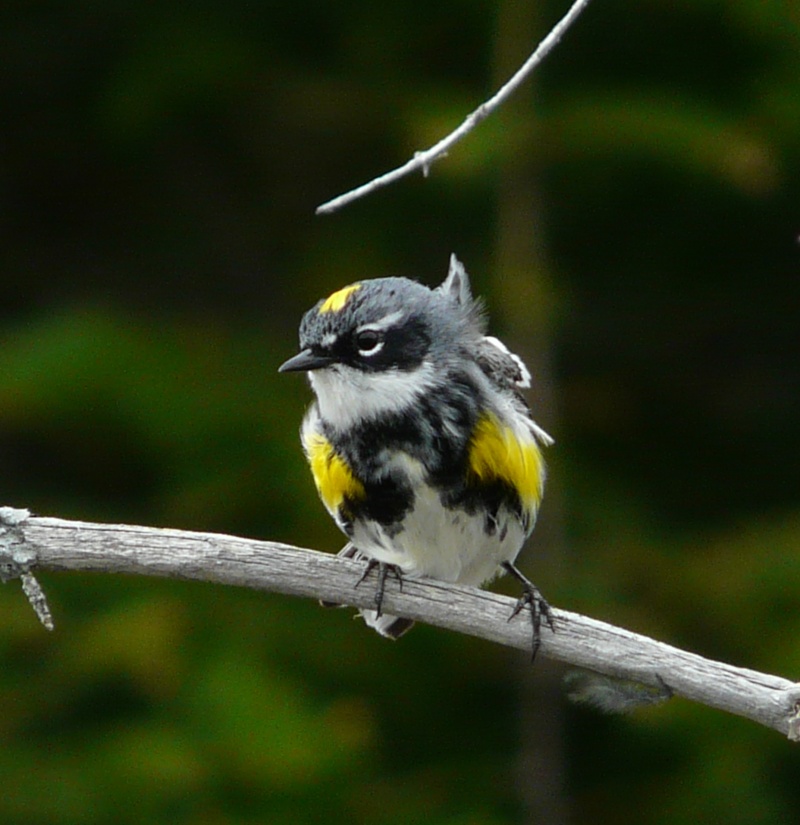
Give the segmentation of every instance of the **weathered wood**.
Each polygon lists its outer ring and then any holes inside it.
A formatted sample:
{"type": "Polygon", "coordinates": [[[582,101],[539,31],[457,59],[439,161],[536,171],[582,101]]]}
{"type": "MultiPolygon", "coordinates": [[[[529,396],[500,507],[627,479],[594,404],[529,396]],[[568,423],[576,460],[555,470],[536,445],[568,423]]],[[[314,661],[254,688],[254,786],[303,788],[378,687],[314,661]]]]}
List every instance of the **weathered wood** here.
{"type": "MultiPolygon", "coordinates": [[[[38,570],[87,571],[170,577],[240,586],[368,608],[373,606],[374,590],[368,581],[356,588],[363,569],[362,563],[327,554],[269,541],[260,541],[219,534],[125,525],[100,524],[34,516],[14,523],[16,545],[38,570]]],[[[554,609],[556,632],[543,628],[540,654],[619,679],[629,680],[660,689],[667,688],[675,695],[754,720],[798,740],[800,685],[783,678],[713,661],[635,633],[573,613],[554,609]]],[[[527,651],[531,645],[530,625],[524,614],[508,622],[515,600],[483,590],[429,580],[403,580],[402,587],[389,577],[383,606],[387,612],[527,651]]]]}

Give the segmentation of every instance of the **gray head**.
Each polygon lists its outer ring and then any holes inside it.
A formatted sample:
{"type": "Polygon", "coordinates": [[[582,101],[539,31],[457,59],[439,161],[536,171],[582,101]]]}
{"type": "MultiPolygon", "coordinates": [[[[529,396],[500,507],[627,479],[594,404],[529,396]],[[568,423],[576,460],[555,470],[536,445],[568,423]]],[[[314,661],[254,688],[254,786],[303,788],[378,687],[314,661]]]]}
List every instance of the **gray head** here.
{"type": "Polygon", "coordinates": [[[348,404],[361,414],[399,408],[443,378],[442,369],[483,335],[483,320],[478,306],[471,296],[468,278],[463,266],[452,256],[448,278],[435,290],[405,278],[383,278],[358,282],[339,290],[317,304],[303,316],[300,328],[300,352],[281,366],[280,372],[307,371],[324,417],[344,422],[354,417],[345,408],[348,404]]]}
{"type": "Polygon", "coordinates": [[[390,369],[410,371],[419,367],[425,360],[446,352],[483,334],[483,324],[480,309],[472,298],[467,273],[453,255],[447,280],[435,290],[405,278],[383,278],[357,282],[341,289],[319,302],[303,316],[300,328],[300,353],[283,364],[278,371],[312,371],[340,365],[365,372],[378,372],[390,369]]]}

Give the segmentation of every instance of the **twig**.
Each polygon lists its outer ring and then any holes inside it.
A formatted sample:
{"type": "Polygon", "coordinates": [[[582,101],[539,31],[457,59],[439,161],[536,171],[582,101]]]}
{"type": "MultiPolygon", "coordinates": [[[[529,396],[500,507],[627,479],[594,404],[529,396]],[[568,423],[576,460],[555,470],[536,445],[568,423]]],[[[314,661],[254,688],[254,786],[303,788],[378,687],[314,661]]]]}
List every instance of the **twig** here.
{"type": "Polygon", "coordinates": [[[467,116],[460,126],[429,149],[415,153],[412,159],[403,165],[320,205],[316,210],[316,214],[330,214],[353,201],[420,169],[426,178],[431,166],[435,161],[446,155],[449,149],[467,135],[483,120],[491,114],[509,98],[558,43],[564,34],[588,4],[590,0],[575,0],[568,12],[553,28],[517,72],[489,99],[467,116]]]}
{"type": "MultiPolygon", "coordinates": [[[[91,571],[173,577],[246,587],[368,608],[375,606],[370,588],[354,588],[363,569],[360,562],[283,544],[224,535],[125,525],[111,525],[33,517],[13,525],[17,536],[40,570],[91,571]]],[[[799,736],[800,685],[783,678],[712,661],[634,633],[576,614],[554,609],[556,633],[544,630],[540,654],[618,679],[640,683],[662,693],[678,695],[750,719],[777,730],[796,741],[799,736]]],[[[524,618],[508,621],[515,600],[491,592],[433,581],[406,579],[401,589],[393,579],[386,582],[385,611],[523,650],[531,650],[530,626],[524,618]]]]}
{"type": "Polygon", "coordinates": [[[26,509],[19,509],[8,507],[0,507],[0,581],[5,582],[19,577],[22,589],[35,613],[47,630],[54,630],[54,625],[44,592],[30,569],[36,563],[36,555],[26,544],[20,527],[30,518],[30,512],[26,509]]]}

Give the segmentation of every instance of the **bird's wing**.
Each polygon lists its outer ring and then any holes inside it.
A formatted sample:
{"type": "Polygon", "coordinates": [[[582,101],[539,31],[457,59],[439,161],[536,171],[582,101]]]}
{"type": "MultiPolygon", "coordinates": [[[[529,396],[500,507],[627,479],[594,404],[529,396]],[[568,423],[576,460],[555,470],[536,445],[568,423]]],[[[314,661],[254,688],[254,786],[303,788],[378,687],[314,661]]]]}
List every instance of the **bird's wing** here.
{"type": "Polygon", "coordinates": [[[541,443],[548,446],[555,442],[552,437],[532,420],[527,402],[522,394],[522,390],[530,387],[531,381],[530,373],[521,358],[512,352],[497,338],[490,336],[484,336],[479,341],[475,349],[475,360],[482,371],[489,380],[500,392],[512,394],[519,402],[525,413],[531,431],[541,443]]]}
{"type": "Polygon", "coordinates": [[[530,374],[520,357],[510,351],[501,341],[491,336],[484,336],[477,343],[475,355],[477,363],[483,372],[498,389],[507,391],[512,390],[518,394],[523,389],[530,387],[530,374]]]}

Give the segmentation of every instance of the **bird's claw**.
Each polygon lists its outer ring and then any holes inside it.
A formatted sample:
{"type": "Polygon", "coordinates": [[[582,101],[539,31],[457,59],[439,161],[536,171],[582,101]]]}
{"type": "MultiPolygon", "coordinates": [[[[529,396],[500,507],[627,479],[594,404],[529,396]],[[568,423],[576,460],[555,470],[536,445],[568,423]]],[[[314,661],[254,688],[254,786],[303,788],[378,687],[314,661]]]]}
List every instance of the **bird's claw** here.
{"type": "Polygon", "coordinates": [[[387,577],[391,574],[395,577],[402,591],[402,572],[398,566],[370,558],[367,561],[366,568],[356,584],[356,588],[363,583],[374,569],[377,568],[377,585],[374,600],[376,608],[376,617],[382,616],[382,607],[384,596],[387,577]]]}
{"type": "Polygon", "coordinates": [[[523,593],[517,601],[507,621],[512,621],[526,606],[530,608],[532,635],[531,661],[534,661],[541,645],[541,629],[543,621],[552,632],[556,632],[553,612],[549,604],[538,588],[511,563],[507,563],[503,565],[507,572],[516,578],[523,585],[523,593]]]}

